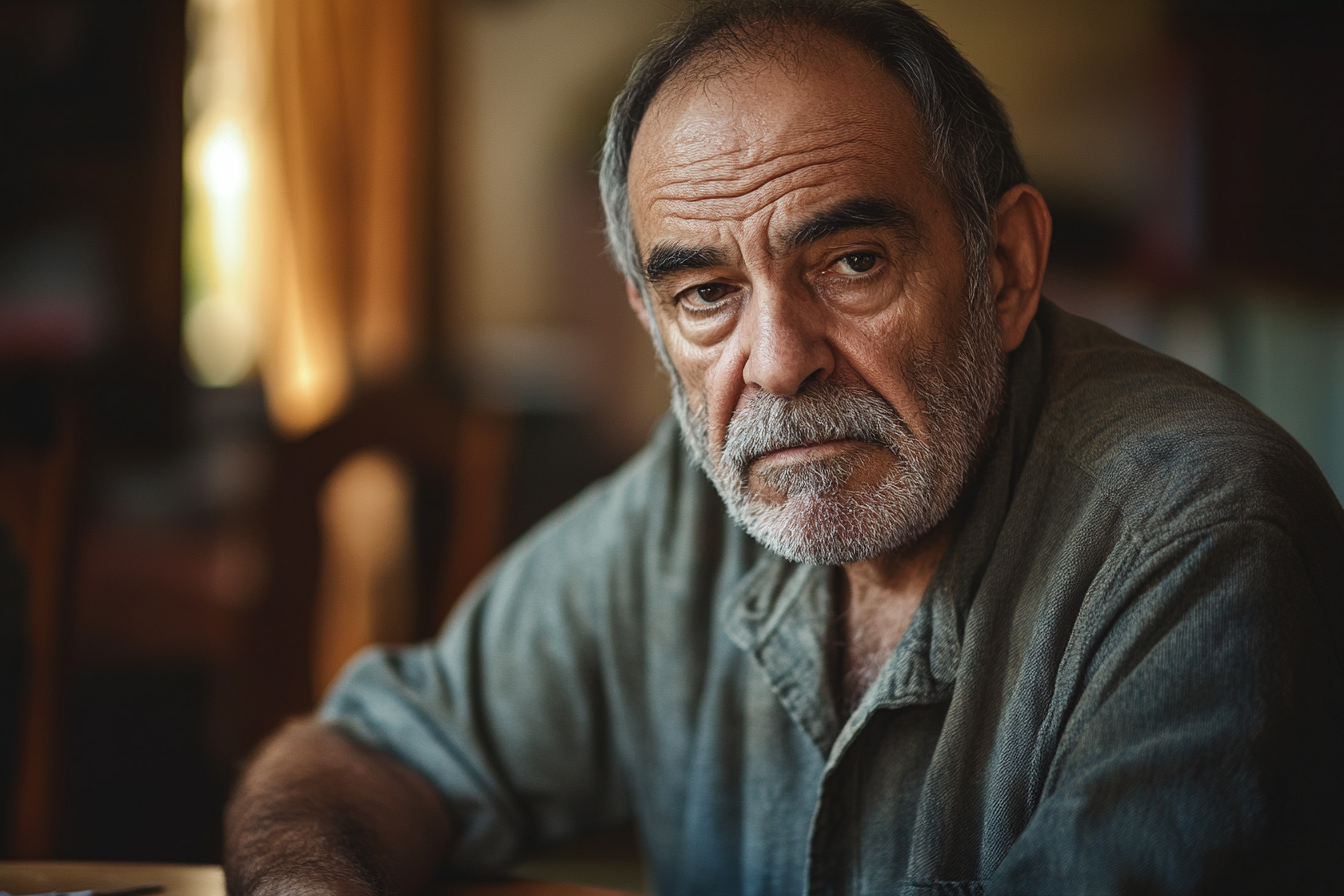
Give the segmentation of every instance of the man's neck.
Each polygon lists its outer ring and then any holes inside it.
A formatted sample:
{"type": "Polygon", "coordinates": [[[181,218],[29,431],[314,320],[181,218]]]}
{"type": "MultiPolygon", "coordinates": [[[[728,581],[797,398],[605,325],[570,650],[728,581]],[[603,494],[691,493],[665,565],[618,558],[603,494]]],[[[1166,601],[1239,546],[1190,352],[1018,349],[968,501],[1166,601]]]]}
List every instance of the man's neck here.
{"type": "Polygon", "coordinates": [[[940,523],[911,545],[870,559],[844,565],[837,579],[839,585],[835,609],[841,675],[838,695],[847,714],[857,705],[908,628],[930,581],[959,527],[960,513],[955,510],[940,523]]]}

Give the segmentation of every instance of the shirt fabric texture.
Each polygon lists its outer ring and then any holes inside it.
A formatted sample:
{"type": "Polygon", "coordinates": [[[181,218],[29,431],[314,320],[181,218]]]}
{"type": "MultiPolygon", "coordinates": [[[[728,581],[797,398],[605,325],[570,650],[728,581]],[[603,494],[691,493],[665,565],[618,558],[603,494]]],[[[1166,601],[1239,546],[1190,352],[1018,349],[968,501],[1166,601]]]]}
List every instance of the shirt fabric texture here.
{"type": "Polygon", "coordinates": [[[1312,460],[1287,434],[1237,396],[1189,368],[1043,302],[1022,346],[1010,356],[1007,397],[996,440],[965,496],[965,517],[905,635],[848,719],[837,713],[830,648],[831,570],[782,560],[740,531],[665,419],[642,454],[553,515],[502,557],[431,644],[369,650],[349,666],[322,706],[322,719],[417,768],[444,796],[458,832],[450,865],[465,872],[505,868],[532,849],[635,817],[661,894],[1067,893],[1337,890],[1341,843],[1341,596],[1344,592],[1344,512],[1312,460]]]}

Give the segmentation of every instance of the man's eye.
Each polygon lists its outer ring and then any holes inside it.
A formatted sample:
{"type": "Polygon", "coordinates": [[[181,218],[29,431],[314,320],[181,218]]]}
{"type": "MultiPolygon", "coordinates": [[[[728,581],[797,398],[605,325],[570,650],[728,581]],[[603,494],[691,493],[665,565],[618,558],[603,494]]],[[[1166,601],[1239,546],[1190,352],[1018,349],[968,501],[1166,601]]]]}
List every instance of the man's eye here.
{"type": "Polygon", "coordinates": [[[836,263],[843,273],[862,274],[873,268],[876,263],[876,254],[869,252],[856,252],[844,256],[836,263]]]}
{"type": "Polygon", "coordinates": [[[732,287],[726,284],[716,283],[702,285],[689,290],[687,296],[693,305],[706,306],[716,305],[726,299],[732,291],[732,287]]]}

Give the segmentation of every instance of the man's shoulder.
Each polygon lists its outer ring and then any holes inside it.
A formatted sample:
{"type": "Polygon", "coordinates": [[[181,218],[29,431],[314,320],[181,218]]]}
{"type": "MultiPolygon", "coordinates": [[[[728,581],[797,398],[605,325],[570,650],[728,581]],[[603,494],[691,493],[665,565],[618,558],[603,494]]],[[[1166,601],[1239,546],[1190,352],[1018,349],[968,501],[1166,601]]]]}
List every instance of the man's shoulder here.
{"type": "Polygon", "coordinates": [[[1127,515],[1152,522],[1181,520],[1185,525],[1211,524],[1221,519],[1256,517],[1275,524],[1289,523],[1304,510],[1335,516],[1339,506],[1314,461],[1288,433],[1240,396],[1191,367],[1127,339],[1101,325],[1048,306],[1038,318],[1042,330],[1046,396],[1037,434],[1038,446],[1081,471],[1127,515]]]}

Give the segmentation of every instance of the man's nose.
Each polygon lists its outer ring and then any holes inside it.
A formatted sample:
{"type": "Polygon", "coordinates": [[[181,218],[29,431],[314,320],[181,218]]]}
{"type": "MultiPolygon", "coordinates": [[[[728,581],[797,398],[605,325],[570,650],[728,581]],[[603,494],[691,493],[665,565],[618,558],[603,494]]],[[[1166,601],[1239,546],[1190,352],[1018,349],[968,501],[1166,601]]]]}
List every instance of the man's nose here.
{"type": "Polygon", "coordinates": [[[836,367],[833,351],[827,339],[823,310],[801,284],[794,288],[774,286],[753,289],[744,312],[745,317],[739,330],[747,355],[743,370],[745,384],[779,396],[793,396],[812,376],[824,381],[836,367]]]}

